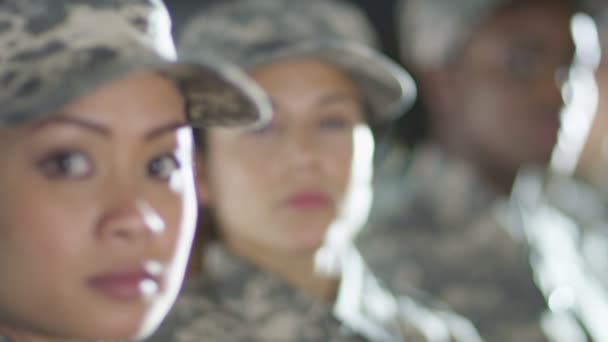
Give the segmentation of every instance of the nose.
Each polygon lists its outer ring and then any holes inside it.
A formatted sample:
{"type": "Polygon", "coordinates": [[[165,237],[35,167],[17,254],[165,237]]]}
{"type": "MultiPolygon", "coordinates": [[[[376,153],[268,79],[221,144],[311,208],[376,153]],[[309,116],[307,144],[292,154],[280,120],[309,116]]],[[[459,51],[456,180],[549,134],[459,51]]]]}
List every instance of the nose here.
{"type": "Polygon", "coordinates": [[[161,216],[148,203],[141,199],[132,192],[121,189],[114,189],[117,195],[111,196],[106,207],[100,216],[97,226],[97,233],[100,238],[109,242],[116,242],[133,243],[138,241],[152,238],[155,235],[161,234],[164,230],[164,222],[161,216]]]}
{"type": "Polygon", "coordinates": [[[318,149],[317,144],[313,137],[305,132],[292,132],[286,139],[284,143],[284,158],[289,161],[289,165],[297,167],[305,167],[313,165],[317,162],[318,149]]]}

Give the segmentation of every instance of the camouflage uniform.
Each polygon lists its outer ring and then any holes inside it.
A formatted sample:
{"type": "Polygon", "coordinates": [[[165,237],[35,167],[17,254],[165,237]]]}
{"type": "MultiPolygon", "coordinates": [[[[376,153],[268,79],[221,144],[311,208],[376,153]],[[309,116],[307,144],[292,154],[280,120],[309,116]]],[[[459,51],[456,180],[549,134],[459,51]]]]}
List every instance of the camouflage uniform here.
{"type": "MultiPolygon", "coordinates": [[[[269,119],[271,105],[258,86],[233,67],[208,65],[203,55],[184,57],[179,62],[171,36],[169,16],[161,0],[1,0],[0,6],[0,125],[8,126],[37,120],[54,113],[63,106],[120,77],[144,70],[161,74],[175,83],[186,103],[186,114],[191,124],[197,126],[244,124],[269,119]]],[[[0,337],[0,341],[8,341],[6,337],[0,337]]]]}
{"type": "Polygon", "coordinates": [[[490,191],[464,162],[449,159],[432,146],[419,148],[412,162],[403,150],[395,150],[378,171],[375,202],[368,228],[359,238],[358,244],[366,260],[377,275],[396,293],[411,293],[412,288],[424,289],[436,300],[442,300],[458,313],[470,319],[486,341],[608,341],[608,331],[605,325],[608,314],[608,269],[605,261],[608,248],[608,235],[606,199],[585,184],[570,177],[534,170],[523,170],[518,176],[511,198],[502,198],[490,191]]]}
{"type": "Polygon", "coordinates": [[[418,150],[411,164],[404,151],[396,149],[377,172],[376,197],[368,228],[359,238],[358,244],[365,259],[377,275],[395,293],[409,293],[412,288],[422,289],[435,298],[446,303],[459,314],[471,320],[486,341],[545,341],[539,321],[547,307],[543,297],[535,285],[529,261],[529,251],[520,234],[504,223],[503,217],[506,204],[482,182],[465,162],[450,159],[433,147],[427,146],[418,150]]]}
{"type": "Polygon", "coordinates": [[[189,282],[165,323],[149,341],[195,342],[204,341],[409,341],[456,341],[460,339],[451,338],[449,330],[456,325],[450,327],[448,321],[460,323],[446,311],[432,310],[406,297],[397,300],[380,286],[355,250],[351,251],[350,265],[343,265],[343,274],[335,303],[318,303],[309,295],[287,284],[279,277],[258,268],[232,254],[218,243],[210,248],[206,257],[206,276],[189,282]],[[432,329],[425,325],[432,324],[432,329]]]}
{"type": "Polygon", "coordinates": [[[546,318],[549,330],[562,330],[567,325],[571,334],[580,338],[557,338],[562,341],[587,341],[587,336],[594,341],[608,341],[608,330],[605,323],[608,318],[608,269],[605,262],[608,248],[608,228],[606,224],[606,199],[583,182],[572,177],[551,172],[532,171],[528,170],[519,174],[511,200],[519,215],[520,225],[533,255],[532,262],[539,287],[549,302],[553,315],[546,318]]]}
{"type": "MultiPolygon", "coordinates": [[[[435,298],[446,303],[458,313],[470,319],[486,341],[546,341],[554,338],[555,324],[561,316],[550,310],[539,280],[540,275],[536,260],[536,246],[531,246],[521,221],[521,216],[514,203],[496,193],[465,161],[449,158],[433,145],[418,148],[409,156],[397,147],[377,174],[376,199],[368,228],[359,240],[360,250],[376,274],[395,292],[402,293],[412,288],[423,289],[435,298]]],[[[510,0],[466,0],[458,1],[436,0],[402,0],[399,13],[401,53],[405,61],[419,70],[448,63],[460,50],[483,21],[510,0]]]]}

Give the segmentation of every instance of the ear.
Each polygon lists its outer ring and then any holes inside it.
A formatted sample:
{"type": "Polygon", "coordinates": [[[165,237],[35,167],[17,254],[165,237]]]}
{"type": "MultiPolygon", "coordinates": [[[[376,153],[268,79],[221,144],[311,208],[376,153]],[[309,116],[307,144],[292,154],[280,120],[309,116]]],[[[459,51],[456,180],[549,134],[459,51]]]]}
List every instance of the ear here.
{"type": "Polygon", "coordinates": [[[195,174],[197,198],[201,207],[206,207],[210,206],[211,202],[209,178],[204,158],[199,154],[197,152],[194,162],[195,171],[194,174],[195,174]]]}

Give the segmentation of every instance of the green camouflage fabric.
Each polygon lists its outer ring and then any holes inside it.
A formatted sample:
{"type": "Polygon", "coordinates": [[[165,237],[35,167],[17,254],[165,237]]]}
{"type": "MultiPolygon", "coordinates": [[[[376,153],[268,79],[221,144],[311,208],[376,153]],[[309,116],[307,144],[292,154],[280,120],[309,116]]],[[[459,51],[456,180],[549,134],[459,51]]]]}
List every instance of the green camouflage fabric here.
{"type": "Polygon", "coordinates": [[[397,146],[376,173],[375,200],[368,226],[358,238],[357,244],[364,258],[376,275],[395,293],[407,293],[413,289],[422,289],[435,300],[445,303],[458,314],[470,320],[485,341],[547,341],[541,325],[547,309],[546,301],[534,282],[534,274],[530,264],[530,252],[520,233],[505,222],[506,203],[487,187],[466,163],[448,158],[433,146],[421,146],[413,159],[397,146]]]}
{"type": "MultiPolygon", "coordinates": [[[[400,51],[403,62],[416,68],[426,68],[444,64],[462,49],[481,24],[502,7],[514,0],[399,0],[396,13],[396,19],[400,51]]],[[[581,0],[574,3],[579,9],[591,11],[596,7],[588,5],[584,1],[597,1],[599,5],[600,0],[581,0]]]]}
{"type": "Polygon", "coordinates": [[[510,0],[399,0],[396,15],[398,29],[400,52],[403,61],[414,66],[422,68],[442,64],[446,62],[462,47],[485,18],[510,0]]]}
{"type": "Polygon", "coordinates": [[[176,53],[170,31],[170,18],[161,0],[2,0],[0,4],[0,85],[3,90],[0,94],[0,123],[17,123],[40,118],[53,112],[72,100],[93,90],[105,83],[128,73],[154,68],[176,82],[186,100],[189,117],[194,125],[199,126],[251,123],[269,116],[270,106],[266,98],[256,85],[234,68],[204,66],[204,55],[188,60],[185,55],[182,63],[176,64],[176,53]]]}
{"type": "Polygon", "coordinates": [[[391,295],[378,283],[355,250],[351,251],[350,265],[344,265],[341,283],[336,301],[332,304],[319,303],[307,294],[290,286],[278,277],[263,271],[230,253],[220,245],[213,245],[206,256],[206,277],[192,280],[188,283],[169,316],[156,334],[149,341],[195,342],[204,341],[315,341],[409,341],[413,342],[432,341],[440,342],[455,341],[476,341],[449,337],[451,326],[463,330],[460,321],[446,311],[432,310],[406,297],[398,299],[391,295]]]}
{"type": "MultiPolygon", "coordinates": [[[[608,319],[608,269],[606,260],[608,255],[608,210],[606,198],[584,182],[571,176],[535,170],[523,172],[518,176],[512,201],[521,216],[519,220],[523,231],[534,255],[533,264],[538,282],[555,315],[553,326],[559,327],[568,326],[579,335],[588,335],[592,341],[608,341],[608,332],[605,323],[608,319]]],[[[556,341],[588,340],[585,338],[561,338],[557,337],[556,341]]]]}
{"type": "Polygon", "coordinates": [[[233,0],[219,2],[214,6],[208,6],[180,26],[178,41],[178,51],[192,55],[203,52],[218,60],[227,61],[246,68],[292,57],[309,57],[323,60],[345,71],[358,83],[372,108],[374,118],[384,120],[403,114],[415,99],[416,89],[413,80],[403,68],[376,50],[378,43],[370,23],[363,13],[352,4],[336,0],[233,0]]]}

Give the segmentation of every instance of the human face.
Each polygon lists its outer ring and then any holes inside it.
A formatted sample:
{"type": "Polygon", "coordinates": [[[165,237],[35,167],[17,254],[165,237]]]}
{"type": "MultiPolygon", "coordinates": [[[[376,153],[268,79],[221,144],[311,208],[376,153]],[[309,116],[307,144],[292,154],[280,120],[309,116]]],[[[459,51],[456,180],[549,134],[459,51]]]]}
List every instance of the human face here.
{"type": "Polygon", "coordinates": [[[0,335],[16,336],[15,340],[48,340],[52,337],[62,340],[112,340],[144,336],[157,326],[174,300],[183,276],[195,224],[196,202],[192,169],[192,139],[183,110],[183,101],[171,82],[153,73],[139,73],[111,83],[66,106],[46,119],[21,125],[0,127],[0,275],[0,335]]]}
{"type": "MultiPolygon", "coordinates": [[[[327,64],[311,59],[291,59],[258,67],[251,71],[252,76],[268,94],[274,106],[274,120],[267,126],[254,130],[214,129],[209,132],[207,154],[199,181],[199,188],[202,199],[214,209],[222,238],[229,246],[254,253],[301,253],[308,256],[320,246],[330,225],[347,214],[345,208],[352,190],[354,165],[358,153],[367,154],[356,144],[374,145],[364,119],[364,108],[358,88],[346,75],[327,64]]],[[[371,168],[371,156],[358,166],[362,171],[371,168]]]]}
{"type": "Polygon", "coordinates": [[[452,128],[464,143],[481,162],[490,164],[494,167],[516,170],[524,163],[544,164],[548,162],[557,139],[560,123],[560,114],[563,104],[560,88],[573,58],[574,48],[570,32],[570,21],[573,11],[565,2],[549,0],[521,0],[499,12],[482,26],[455,62],[450,90],[455,94],[451,103],[450,115],[457,117],[452,128]]]}

